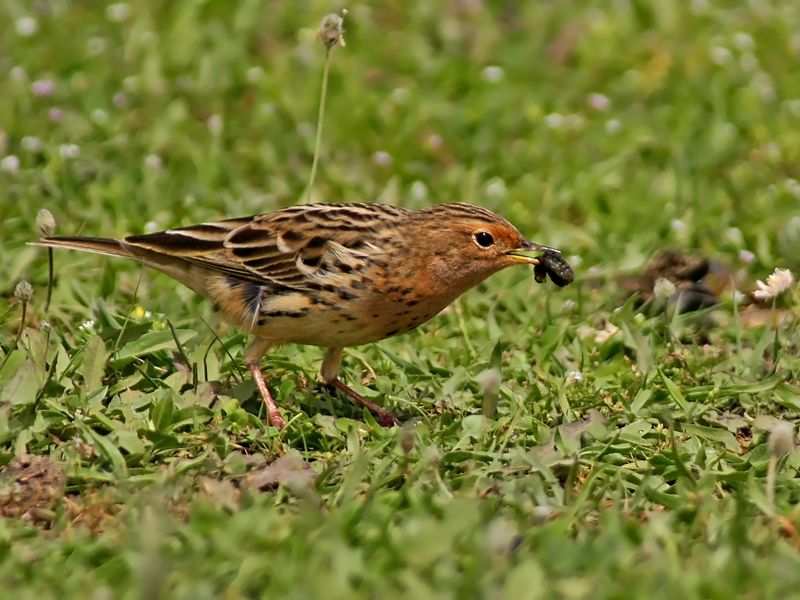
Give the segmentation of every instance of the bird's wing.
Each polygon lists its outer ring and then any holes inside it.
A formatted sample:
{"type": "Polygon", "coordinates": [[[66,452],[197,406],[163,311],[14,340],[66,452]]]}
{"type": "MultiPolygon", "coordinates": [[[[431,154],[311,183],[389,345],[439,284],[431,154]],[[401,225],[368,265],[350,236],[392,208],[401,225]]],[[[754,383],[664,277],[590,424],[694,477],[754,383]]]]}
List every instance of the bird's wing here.
{"type": "Polygon", "coordinates": [[[370,204],[308,204],[254,216],[205,223],[188,227],[123,238],[122,243],[133,251],[137,249],[179,259],[244,280],[262,284],[270,283],[296,289],[307,289],[316,285],[339,285],[343,279],[387,251],[384,232],[395,222],[408,217],[409,211],[388,205],[370,204]]]}

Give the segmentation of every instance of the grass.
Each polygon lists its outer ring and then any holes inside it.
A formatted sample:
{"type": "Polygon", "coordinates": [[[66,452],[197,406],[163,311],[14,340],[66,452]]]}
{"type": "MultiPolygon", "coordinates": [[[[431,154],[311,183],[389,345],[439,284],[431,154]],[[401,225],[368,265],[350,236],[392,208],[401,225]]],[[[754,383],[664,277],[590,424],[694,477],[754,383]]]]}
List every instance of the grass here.
{"type": "Polygon", "coordinates": [[[348,352],[343,371],[348,382],[403,416],[409,425],[389,430],[314,384],[322,353],[316,348],[285,347],[268,355],[269,380],[291,426],[281,434],[265,426],[262,406],[242,368],[243,335],[217,320],[209,306],[173,282],[130,263],[75,253],[57,253],[52,305],[45,316],[47,253],[31,246],[37,210],[48,207],[58,220],[58,233],[123,234],[275,209],[299,201],[310,173],[324,52],[314,34],[328,2],[140,2],[118,5],[55,1],[3,5],[0,97],[0,154],[7,157],[0,172],[0,363],[0,509],[0,583],[21,597],[531,597],[768,598],[794,595],[800,582],[800,451],[779,460],[773,512],[765,488],[770,455],[764,423],[771,418],[796,423],[800,409],[797,287],[770,309],[737,305],[729,288],[714,309],[677,316],[626,300],[619,280],[664,247],[677,247],[728,266],[745,292],[777,266],[800,268],[800,198],[800,72],[797,67],[800,9],[788,1],[720,2],[398,3],[348,5],[346,44],[332,55],[322,158],[311,197],[320,201],[382,201],[413,207],[461,199],[499,210],[535,241],[566,249],[577,269],[577,283],[563,290],[536,285],[526,268],[497,274],[418,331],[348,352]],[[482,373],[492,367],[501,373],[495,418],[483,416],[482,373]],[[21,278],[35,285],[27,327],[15,345],[21,309],[12,292],[21,278]],[[25,15],[36,18],[37,32],[25,33],[25,15]],[[754,263],[740,262],[741,250],[754,252],[754,263]]]}

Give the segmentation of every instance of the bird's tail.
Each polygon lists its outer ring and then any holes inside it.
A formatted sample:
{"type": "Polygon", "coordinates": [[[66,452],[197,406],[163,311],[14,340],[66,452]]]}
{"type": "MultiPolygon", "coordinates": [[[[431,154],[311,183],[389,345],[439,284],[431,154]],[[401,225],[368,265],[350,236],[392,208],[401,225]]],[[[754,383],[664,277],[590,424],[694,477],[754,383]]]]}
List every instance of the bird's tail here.
{"type": "Polygon", "coordinates": [[[56,237],[44,237],[39,239],[34,245],[53,247],[60,247],[113,256],[117,256],[131,258],[137,258],[134,254],[118,240],[109,238],[89,237],[78,237],[58,236],[56,237]]]}
{"type": "Polygon", "coordinates": [[[208,296],[209,270],[180,257],[172,256],[131,245],[122,240],[109,238],[74,236],[41,237],[34,245],[49,247],[72,249],[94,253],[137,260],[144,265],[162,272],[177,280],[201,295],[208,296]]]}

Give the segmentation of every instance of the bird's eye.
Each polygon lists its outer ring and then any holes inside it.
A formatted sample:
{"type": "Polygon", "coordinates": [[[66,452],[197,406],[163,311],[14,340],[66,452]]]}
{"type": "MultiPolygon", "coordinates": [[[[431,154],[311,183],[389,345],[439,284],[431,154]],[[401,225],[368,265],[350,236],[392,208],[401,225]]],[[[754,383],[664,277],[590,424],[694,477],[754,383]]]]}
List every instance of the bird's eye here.
{"type": "Polygon", "coordinates": [[[480,247],[485,248],[489,248],[494,244],[494,240],[493,236],[489,232],[481,231],[474,234],[474,240],[480,247]]]}

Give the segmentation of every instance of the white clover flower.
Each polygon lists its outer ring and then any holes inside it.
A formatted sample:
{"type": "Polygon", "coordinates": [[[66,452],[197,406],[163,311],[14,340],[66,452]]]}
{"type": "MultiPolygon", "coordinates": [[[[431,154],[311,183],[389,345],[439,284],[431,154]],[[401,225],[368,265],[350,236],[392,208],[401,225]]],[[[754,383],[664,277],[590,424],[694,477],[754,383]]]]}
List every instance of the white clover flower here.
{"type": "Polygon", "coordinates": [[[544,121],[545,125],[550,129],[556,130],[560,129],[564,126],[566,118],[562,114],[558,113],[551,113],[545,116],[544,121]]]}
{"type": "Polygon", "coordinates": [[[600,112],[604,112],[608,110],[611,106],[611,102],[609,98],[605,95],[600,93],[591,93],[587,98],[587,105],[593,109],[600,112]]]}
{"type": "Polygon", "coordinates": [[[71,159],[77,158],[80,154],[80,149],[78,145],[74,144],[63,144],[59,146],[59,153],[62,158],[66,158],[71,159]]]}
{"type": "Polygon", "coordinates": [[[502,374],[498,368],[490,368],[483,371],[476,376],[475,379],[484,394],[489,395],[495,395],[499,389],[502,382],[502,374]]]}
{"type": "Polygon", "coordinates": [[[427,149],[431,151],[435,151],[439,149],[444,145],[444,141],[440,134],[432,133],[425,137],[424,143],[427,149]]]}
{"type": "Polygon", "coordinates": [[[503,179],[498,177],[494,177],[487,182],[485,186],[485,192],[488,197],[497,200],[505,198],[507,195],[507,186],[503,179]]]}
{"type": "Polygon", "coordinates": [[[21,146],[25,151],[30,152],[37,152],[41,150],[43,146],[42,142],[39,138],[32,136],[24,136],[21,141],[21,146]]]}
{"type": "Polygon", "coordinates": [[[31,89],[34,95],[40,97],[48,97],[53,95],[56,90],[56,84],[52,80],[46,79],[36,79],[31,85],[31,89]]]}
{"type": "Polygon", "coordinates": [[[503,68],[496,65],[491,65],[484,68],[482,72],[482,76],[487,82],[492,83],[496,83],[502,80],[504,76],[504,72],[503,68]]]}
{"type": "Polygon", "coordinates": [[[39,26],[38,22],[35,18],[28,16],[17,19],[15,26],[17,34],[21,37],[30,37],[34,35],[38,32],[39,26]]]}
{"type": "Polygon", "coordinates": [[[622,123],[617,119],[611,119],[606,122],[605,127],[606,133],[610,135],[614,135],[620,132],[622,128],[622,123]]]}
{"type": "Polygon", "coordinates": [[[9,155],[0,160],[0,169],[4,172],[12,174],[18,172],[20,167],[20,162],[19,158],[15,155],[9,155]]]}
{"type": "Polygon", "coordinates": [[[410,92],[406,88],[402,87],[398,87],[391,92],[390,97],[392,101],[398,104],[405,104],[409,100],[410,96],[410,92]]]}
{"type": "Polygon", "coordinates": [[[760,281],[756,282],[758,289],[753,292],[753,296],[757,299],[764,300],[775,298],[790,288],[794,281],[793,275],[789,269],[784,269],[776,268],[767,278],[766,282],[760,281]]]}
{"type": "Polygon", "coordinates": [[[91,114],[91,117],[94,122],[101,125],[108,123],[109,119],[108,113],[103,109],[94,109],[91,114]]]}
{"type": "Polygon", "coordinates": [[[59,123],[63,121],[64,116],[64,112],[61,108],[57,107],[52,107],[48,112],[48,117],[51,122],[55,123],[59,123]]]}
{"type": "Polygon", "coordinates": [[[85,321],[79,326],[80,331],[81,330],[93,330],[96,324],[96,323],[93,319],[89,319],[85,321]]]}
{"type": "Polygon", "coordinates": [[[795,436],[794,425],[790,422],[781,420],[774,426],[769,434],[768,441],[768,447],[771,455],[778,457],[778,458],[793,451],[795,436]]]}
{"type": "Polygon", "coordinates": [[[223,121],[222,117],[218,114],[213,114],[208,118],[207,122],[207,126],[212,136],[217,137],[221,135],[223,128],[223,121]]]}
{"type": "Polygon", "coordinates": [[[417,180],[412,183],[410,187],[409,194],[414,200],[420,202],[427,201],[429,196],[429,191],[427,186],[422,180],[417,180]]]}
{"type": "Polygon", "coordinates": [[[684,221],[679,219],[673,219],[670,224],[671,228],[675,233],[680,235],[686,233],[688,227],[684,221]]]}
{"type": "Polygon", "coordinates": [[[750,265],[755,261],[756,257],[754,253],[746,249],[739,250],[739,258],[742,263],[746,265],[750,265]]]}
{"type": "Polygon", "coordinates": [[[128,103],[128,99],[125,93],[120,91],[115,93],[112,98],[112,103],[115,107],[120,109],[127,107],[128,103]]]}
{"type": "Polygon", "coordinates": [[[106,6],[106,19],[112,22],[122,22],[129,18],[131,12],[131,8],[130,4],[124,3],[116,3],[106,6]]]}
{"type": "Polygon", "coordinates": [[[738,49],[743,51],[750,50],[754,49],[754,41],[751,34],[741,31],[734,34],[734,44],[738,49]]]}
{"type": "Polygon", "coordinates": [[[158,154],[152,153],[146,156],[144,160],[144,166],[148,169],[154,171],[159,171],[163,166],[163,160],[158,154]]]}
{"type": "Polygon", "coordinates": [[[583,381],[584,377],[581,371],[575,370],[570,370],[566,375],[565,379],[568,384],[574,384],[583,381]]]}
{"type": "Polygon", "coordinates": [[[379,166],[387,166],[392,163],[392,159],[391,155],[387,152],[383,151],[377,151],[373,153],[372,158],[373,163],[379,166]]]}
{"type": "Polygon", "coordinates": [[[659,300],[667,300],[673,296],[676,291],[676,287],[674,283],[668,279],[660,276],[654,283],[653,292],[654,297],[659,300]]]}
{"type": "Polygon", "coordinates": [[[9,74],[11,81],[25,81],[27,78],[27,74],[26,70],[22,67],[17,65],[10,69],[9,74]]]}
{"type": "Polygon", "coordinates": [[[264,76],[264,71],[262,67],[256,66],[252,66],[247,69],[245,75],[248,82],[252,83],[256,83],[262,80],[264,76]]]}
{"type": "Polygon", "coordinates": [[[720,65],[724,65],[730,62],[732,58],[732,54],[729,49],[722,46],[714,46],[711,50],[711,59],[715,64],[720,65]]]}

